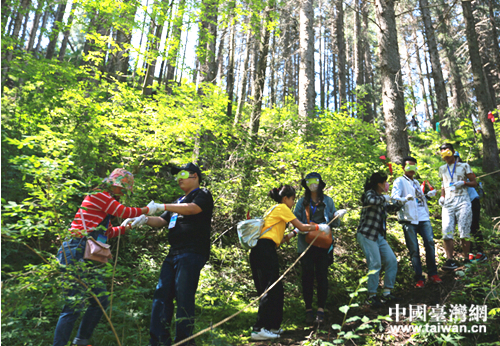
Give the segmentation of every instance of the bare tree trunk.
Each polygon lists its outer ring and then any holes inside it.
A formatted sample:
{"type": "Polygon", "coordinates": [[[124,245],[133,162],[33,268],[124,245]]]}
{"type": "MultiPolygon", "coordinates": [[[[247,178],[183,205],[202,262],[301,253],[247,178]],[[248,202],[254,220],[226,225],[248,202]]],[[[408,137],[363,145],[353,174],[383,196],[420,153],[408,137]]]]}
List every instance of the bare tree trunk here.
{"type": "MultiPolygon", "coordinates": [[[[444,48],[449,65],[451,74],[451,79],[452,99],[453,107],[458,110],[464,104],[466,97],[462,81],[460,75],[459,67],[457,61],[455,54],[455,47],[453,40],[453,36],[449,28],[449,18],[444,19],[442,11],[439,16],[440,25],[442,37],[442,44],[444,48]]],[[[443,12],[446,7],[444,0],[440,0],[440,4],[443,8],[443,12]]]]}
{"type": "Polygon", "coordinates": [[[400,163],[403,157],[409,154],[409,146],[407,133],[405,129],[406,121],[405,114],[402,78],[401,74],[400,57],[398,48],[396,24],[394,9],[394,0],[375,0],[375,10],[377,21],[379,28],[378,35],[382,91],[383,107],[385,120],[387,147],[387,154],[392,162],[400,163]]]}
{"type": "Polygon", "coordinates": [[[337,17],[336,26],[337,39],[338,55],[338,59],[339,95],[339,107],[342,108],[342,105],[347,101],[346,94],[346,57],[345,53],[346,47],[344,35],[344,19],[343,0],[336,0],[337,17]]]}
{"type": "Polygon", "coordinates": [[[437,122],[435,114],[437,113],[434,101],[434,97],[433,96],[434,94],[432,85],[431,80],[431,73],[429,69],[428,61],[427,56],[428,50],[427,52],[424,48],[424,61],[426,69],[426,74],[428,85],[428,89],[430,97],[430,102],[432,111],[431,120],[431,124],[433,129],[436,130],[436,122],[437,122]]]}
{"type": "MultiPolygon", "coordinates": [[[[30,3],[30,0],[22,0],[19,9],[15,18],[13,28],[13,32],[11,36],[12,38],[17,39],[19,35],[23,21],[25,13],[30,3]]],[[[7,63],[11,61],[13,57],[13,50],[9,50],[6,56],[7,63]]],[[[6,70],[4,73],[7,74],[6,70]]]]}
{"type": "Polygon", "coordinates": [[[413,29],[413,37],[414,45],[416,53],[417,71],[418,72],[421,91],[422,93],[422,97],[424,101],[424,109],[426,120],[430,123],[428,124],[432,126],[431,118],[430,116],[428,104],[427,95],[425,90],[425,86],[423,76],[421,64],[420,53],[420,48],[418,44],[418,41],[415,26],[413,29]]]}
{"type": "Polygon", "coordinates": [[[234,61],[235,51],[235,33],[236,29],[235,10],[236,1],[234,0],[231,4],[231,17],[230,24],[231,22],[229,49],[229,59],[227,77],[226,92],[228,96],[228,104],[226,113],[228,118],[232,117],[232,108],[234,96],[234,73],[235,65],[234,61]]]}
{"type": "Polygon", "coordinates": [[[218,50],[217,59],[217,78],[216,76],[217,81],[217,85],[221,86],[222,80],[222,76],[224,72],[224,60],[223,56],[224,50],[225,39],[227,31],[227,28],[224,28],[223,32],[221,34],[218,50]]]}
{"type": "Polygon", "coordinates": [[[445,124],[446,114],[449,107],[446,90],[446,87],[444,81],[435,35],[430,13],[429,4],[427,0],[419,0],[420,8],[425,29],[425,33],[426,41],[428,46],[432,68],[432,74],[434,82],[437,106],[441,132],[442,137],[449,139],[451,136],[449,125],[445,124]]]}
{"type": "Polygon", "coordinates": [[[250,119],[250,135],[253,137],[257,135],[260,125],[260,120],[266,73],[269,48],[270,33],[269,23],[270,17],[270,13],[274,8],[274,1],[271,0],[268,7],[266,8],[263,20],[262,30],[259,41],[258,60],[256,75],[254,82],[255,86],[251,88],[255,90],[252,111],[250,119]]]}
{"type": "Polygon", "coordinates": [[[49,6],[44,13],[42,21],[42,25],[40,27],[40,32],[38,38],[36,47],[34,48],[34,52],[36,53],[40,50],[41,44],[41,40],[42,42],[44,32],[50,15],[50,13],[52,10],[49,6]]]}
{"type": "Polygon", "coordinates": [[[487,96],[487,92],[485,89],[485,81],[482,69],[482,66],[477,37],[475,29],[475,24],[470,1],[462,1],[463,14],[466,25],[466,34],[473,76],[473,80],[474,90],[477,101],[478,115],[481,125],[481,130],[483,146],[483,169],[487,172],[492,172],[500,169],[499,153],[498,146],[493,124],[487,117],[488,112],[492,110],[493,106],[487,96]]]}
{"type": "MultiPolygon", "coordinates": [[[[498,30],[497,32],[496,24],[493,7],[493,0],[488,0],[489,9],[489,17],[491,28],[492,26],[491,33],[491,37],[493,44],[493,53],[495,58],[496,68],[496,72],[499,79],[500,79],[500,48],[498,30]]],[[[498,7],[497,10],[498,12],[498,7]]]]}
{"type": "Polygon", "coordinates": [[[368,13],[369,2],[363,2],[361,10],[363,19],[362,36],[363,43],[362,52],[364,55],[364,84],[366,93],[363,97],[361,101],[365,109],[363,120],[367,122],[373,122],[374,115],[372,106],[373,98],[373,90],[371,86],[373,78],[372,63],[372,56],[369,41],[368,13]]]}
{"type": "Polygon", "coordinates": [[[30,36],[28,41],[27,48],[26,48],[28,52],[32,51],[35,43],[36,37],[36,33],[37,33],[40,20],[43,11],[44,1],[40,0],[38,0],[38,5],[37,9],[35,13],[35,16],[33,20],[33,24],[30,32],[30,36]]]}
{"type": "MultiPolygon", "coordinates": [[[[61,47],[59,53],[58,60],[62,62],[64,58],[69,40],[70,31],[72,26],[74,17],[73,12],[70,12],[68,19],[67,26],[66,24],[66,29],[63,34],[63,39],[61,45],[61,47]]],[[[70,11],[72,10],[73,4],[71,4],[71,6],[70,11]]]]}
{"type": "Polygon", "coordinates": [[[53,58],[60,30],[61,30],[63,17],[65,13],[67,5],[67,0],[62,0],[62,2],[58,5],[56,14],[54,22],[49,37],[49,44],[48,44],[45,58],[49,60],[53,58]]]}
{"type": "Polygon", "coordinates": [[[273,108],[276,103],[276,95],[275,74],[275,57],[276,37],[274,32],[272,36],[273,36],[271,48],[271,53],[270,74],[270,80],[269,84],[270,90],[270,108],[273,108]]]}
{"type": "Polygon", "coordinates": [[[246,40],[246,51],[244,60],[243,64],[243,68],[241,73],[242,77],[241,76],[240,92],[239,94],[237,108],[235,116],[234,125],[240,124],[241,118],[241,114],[243,106],[245,99],[247,83],[248,69],[250,52],[252,44],[251,39],[251,30],[248,30],[246,40]]]}
{"type": "MultiPolygon", "coordinates": [[[[217,30],[218,0],[203,0],[201,5],[202,11],[202,17],[200,21],[199,37],[200,41],[197,54],[200,60],[200,83],[208,82],[213,84],[215,81],[217,70],[217,64],[215,60],[215,50],[216,44],[217,30]]],[[[203,88],[199,86],[198,93],[203,94],[203,88]]]]}
{"type": "MultiPolygon", "coordinates": [[[[355,0],[354,15],[354,40],[353,44],[354,56],[354,66],[356,86],[360,86],[364,84],[363,65],[363,55],[362,51],[363,43],[363,38],[361,32],[360,10],[359,1],[361,0],[355,0]]],[[[356,98],[357,102],[359,100],[356,98]]]]}
{"type": "Polygon", "coordinates": [[[299,106],[298,110],[300,118],[304,121],[309,118],[314,116],[315,106],[315,92],[314,49],[314,38],[313,23],[314,19],[313,4],[313,0],[300,0],[299,29],[300,53],[299,91],[299,106]]]}
{"type": "Polygon", "coordinates": [[[178,58],[182,31],[181,30],[183,23],[183,19],[185,10],[186,0],[181,0],[179,3],[178,9],[176,14],[174,20],[172,27],[172,39],[173,45],[169,47],[169,51],[167,69],[166,77],[165,82],[165,89],[169,95],[172,93],[171,85],[174,81],[175,72],[176,66],[176,62],[178,58]]]}
{"type": "Polygon", "coordinates": [[[151,95],[153,91],[152,87],[154,79],[154,75],[156,67],[157,58],[159,45],[161,38],[163,30],[163,25],[157,25],[155,29],[155,34],[152,40],[151,45],[149,61],[148,60],[146,72],[142,89],[142,95],[146,96],[151,95]]]}
{"type": "Polygon", "coordinates": [[[409,84],[408,87],[410,91],[412,105],[413,111],[415,118],[417,115],[417,104],[414,89],[414,85],[412,76],[411,65],[411,57],[409,51],[409,45],[407,39],[406,33],[404,33],[403,36],[404,45],[405,49],[406,60],[405,67],[407,72],[409,84]]]}
{"type": "MultiPolygon", "coordinates": [[[[30,9],[28,9],[24,15],[23,28],[20,40],[20,44],[24,46],[25,44],[25,39],[27,30],[28,22],[30,15],[30,9]]],[[[29,2],[31,5],[31,0],[29,2]]],[[[29,8],[29,3],[28,6],[29,8]]]]}

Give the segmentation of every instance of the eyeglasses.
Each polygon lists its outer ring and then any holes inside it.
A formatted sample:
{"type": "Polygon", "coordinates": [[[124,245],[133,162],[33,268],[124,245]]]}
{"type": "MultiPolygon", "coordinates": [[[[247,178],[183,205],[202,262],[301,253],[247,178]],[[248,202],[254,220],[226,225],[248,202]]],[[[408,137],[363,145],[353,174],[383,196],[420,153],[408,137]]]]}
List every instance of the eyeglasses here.
{"type": "Polygon", "coordinates": [[[193,177],[189,171],[188,171],[182,170],[184,171],[180,171],[176,176],[176,180],[178,181],[180,179],[187,179],[193,177]]]}

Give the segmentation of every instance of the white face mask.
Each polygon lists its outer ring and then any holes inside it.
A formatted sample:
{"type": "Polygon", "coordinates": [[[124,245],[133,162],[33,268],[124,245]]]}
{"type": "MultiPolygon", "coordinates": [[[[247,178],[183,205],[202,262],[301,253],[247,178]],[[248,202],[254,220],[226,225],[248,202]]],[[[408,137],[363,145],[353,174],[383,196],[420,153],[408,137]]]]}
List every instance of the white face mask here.
{"type": "Polygon", "coordinates": [[[318,184],[311,184],[308,186],[310,191],[313,192],[317,191],[318,187],[318,184]]]}

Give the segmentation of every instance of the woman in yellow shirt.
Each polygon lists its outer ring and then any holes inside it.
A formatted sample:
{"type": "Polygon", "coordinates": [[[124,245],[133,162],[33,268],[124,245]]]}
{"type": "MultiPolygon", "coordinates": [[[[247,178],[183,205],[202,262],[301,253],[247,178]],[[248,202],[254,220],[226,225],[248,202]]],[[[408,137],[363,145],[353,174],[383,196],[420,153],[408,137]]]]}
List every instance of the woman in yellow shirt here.
{"type": "MultiPolygon", "coordinates": [[[[309,225],[301,223],[290,210],[294,205],[296,193],[294,188],[288,185],[284,185],[273,189],[269,192],[269,196],[278,203],[266,218],[261,234],[270,228],[272,228],[260,237],[256,246],[251,250],[250,257],[250,263],[254,282],[259,296],[279,278],[279,263],[276,250],[282,242],[287,241],[296,234],[291,232],[285,236],[286,224],[290,221],[293,226],[302,232],[307,232],[319,229],[324,232],[330,232],[330,228],[326,224],[318,225],[309,225]]],[[[259,304],[258,317],[251,334],[252,340],[266,340],[278,338],[281,332],[280,326],[283,318],[283,310],[284,294],[282,282],[280,280],[261,300],[259,304]]]]}

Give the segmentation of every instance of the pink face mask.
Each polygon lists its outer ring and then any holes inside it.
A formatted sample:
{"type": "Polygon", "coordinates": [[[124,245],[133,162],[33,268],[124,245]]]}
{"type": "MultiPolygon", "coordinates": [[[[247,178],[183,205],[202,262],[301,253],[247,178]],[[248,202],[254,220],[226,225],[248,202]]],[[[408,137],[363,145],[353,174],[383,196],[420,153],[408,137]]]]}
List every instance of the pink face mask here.
{"type": "Polygon", "coordinates": [[[390,185],[389,184],[388,182],[385,182],[384,191],[385,192],[387,193],[389,190],[390,185]]]}

